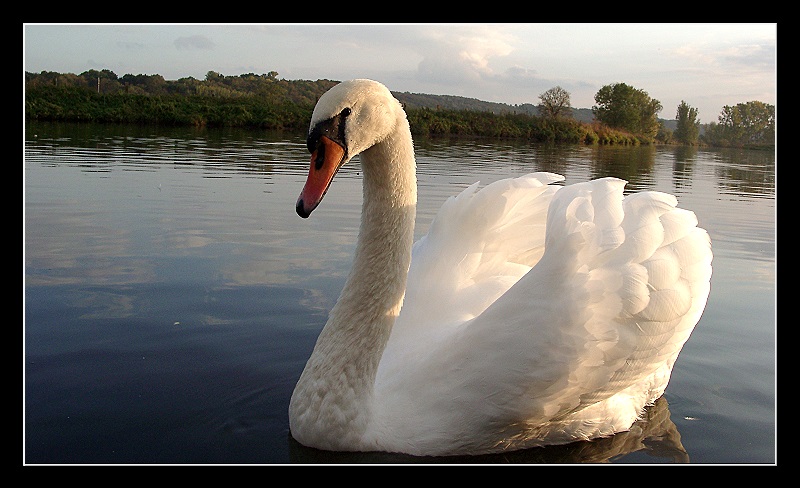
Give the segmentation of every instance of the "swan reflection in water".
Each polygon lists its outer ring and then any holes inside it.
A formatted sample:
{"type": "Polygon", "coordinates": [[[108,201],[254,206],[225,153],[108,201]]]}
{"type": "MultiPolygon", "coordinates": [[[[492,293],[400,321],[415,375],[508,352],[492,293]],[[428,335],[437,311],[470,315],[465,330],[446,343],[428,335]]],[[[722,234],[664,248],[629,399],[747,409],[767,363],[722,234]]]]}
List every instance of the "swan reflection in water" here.
{"type": "MultiPolygon", "coordinates": [[[[305,447],[289,436],[290,462],[300,464],[496,464],[543,464],[626,462],[626,456],[635,453],[644,453],[656,463],[690,463],[689,455],[681,442],[680,433],[671,419],[667,400],[662,395],[653,405],[646,408],[641,419],[634,423],[629,431],[619,433],[610,437],[561,445],[542,447],[489,455],[431,457],[379,452],[334,452],[305,447]]],[[[637,456],[637,462],[644,463],[649,462],[637,456]]]]}

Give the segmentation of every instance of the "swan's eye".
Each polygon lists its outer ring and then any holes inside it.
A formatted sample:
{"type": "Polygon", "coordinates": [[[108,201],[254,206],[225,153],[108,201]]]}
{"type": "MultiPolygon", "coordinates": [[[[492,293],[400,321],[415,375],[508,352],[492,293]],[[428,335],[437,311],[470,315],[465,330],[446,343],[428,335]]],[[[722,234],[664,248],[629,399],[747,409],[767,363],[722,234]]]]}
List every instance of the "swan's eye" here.
{"type": "Polygon", "coordinates": [[[344,109],[343,109],[341,113],[341,116],[345,117],[349,116],[352,112],[352,110],[348,107],[344,109]]]}

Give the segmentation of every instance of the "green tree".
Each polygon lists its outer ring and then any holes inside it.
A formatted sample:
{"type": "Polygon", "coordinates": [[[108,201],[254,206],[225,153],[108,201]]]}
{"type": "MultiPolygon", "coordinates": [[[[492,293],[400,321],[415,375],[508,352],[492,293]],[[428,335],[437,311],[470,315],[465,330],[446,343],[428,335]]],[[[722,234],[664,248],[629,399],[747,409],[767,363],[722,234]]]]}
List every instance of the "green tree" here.
{"type": "Polygon", "coordinates": [[[560,86],[556,86],[539,95],[541,102],[539,106],[540,114],[548,118],[555,119],[570,116],[571,112],[570,94],[560,86]]]}
{"type": "Polygon", "coordinates": [[[724,106],[718,120],[718,124],[713,123],[706,126],[705,141],[710,144],[724,146],[769,146],[775,144],[775,106],[758,101],[752,101],[744,103],[740,103],[735,106],[724,106]]]}
{"type": "Polygon", "coordinates": [[[658,132],[655,138],[657,142],[665,144],[670,144],[675,136],[673,131],[664,125],[663,121],[660,125],[658,132]]]}
{"type": "Polygon", "coordinates": [[[699,135],[699,121],[697,121],[698,110],[688,105],[683,99],[681,103],[678,107],[676,116],[677,120],[677,126],[673,134],[675,139],[680,143],[687,145],[692,145],[697,143],[699,135]]]}
{"type": "Polygon", "coordinates": [[[128,92],[137,93],[137,90],[130,89],[133,87],[138,88],[141,92],[153,95],[159,95],[167,93],[167,83],[163,76],[157,74],[153,75],[140,74],[136,75],[126,74],[119,78],[119,80],[128,92]]]}
{"type": "Polygon", "coordinates": [[[657,100],[650,98],[646,92],[623,83],[617,83],[601,87],[595,96],[595,101],[599,104],[591,108],[597,120],[609,126],[625,130],[652,141],[657,134],[660,126],[657,115],[662,109],[661,103],[657,100]]]}

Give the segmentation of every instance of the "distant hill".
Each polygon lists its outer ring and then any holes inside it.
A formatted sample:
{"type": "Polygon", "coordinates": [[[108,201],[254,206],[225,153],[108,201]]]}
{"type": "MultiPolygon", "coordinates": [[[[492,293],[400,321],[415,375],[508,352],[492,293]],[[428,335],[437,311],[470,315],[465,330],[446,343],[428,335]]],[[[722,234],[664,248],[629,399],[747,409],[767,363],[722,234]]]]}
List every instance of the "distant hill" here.
{"type": "MultiPolygon", "coordinates": [[[[454,110],[468,110],[492,112],[497,114],[510,113],[522,113],[535,116],[539,115],[538,106],[528,103],[517,105],[483,101],[478,99],[451,95],[438,95],[402,92],[392,92],[395,97],[408,108],[416,109],[423,108],[454,110]]],[[[572,117],[580,122],[589,123],[594,122],[594,114],[590,108],[572,108],[572,117]]],[[[668,129],[675,130],[677,124],[676,120],[660,119],[668,129]]]]}
{"type": "Polygon", "coordinates": [[[438,95],[402,92],[391,92],[406,108],[414,109],[423,108],[454,110],[468,110],[497,113],[508,113],[517,110],[516,106],[501,103],[481,101],[477,99],[458,96],[446,95],[438,95]]]}

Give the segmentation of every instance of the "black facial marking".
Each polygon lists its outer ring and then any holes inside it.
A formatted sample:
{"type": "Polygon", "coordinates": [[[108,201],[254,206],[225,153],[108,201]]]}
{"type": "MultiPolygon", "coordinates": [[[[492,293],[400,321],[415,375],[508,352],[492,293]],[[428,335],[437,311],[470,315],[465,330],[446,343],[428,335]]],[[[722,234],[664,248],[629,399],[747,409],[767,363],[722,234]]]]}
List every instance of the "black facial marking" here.
{"type": "MultiPolygon", "coordinates": [[[[313,127],[307,138],[307,148],[311,154],[316,150],[321,148],[319,141],[320,137],[325,136],[332,140],[341,146],[347,151],[347,147],[345,143],[345,120],[353,111],[349,108],[344,108],[339,114],[329,119],[320,122],[313,127]]],[[[321,157],[315,161],[318,170],[321,168],[321,157]]],[[[321,149],[320,153],[324,152],[321,149]]]]}
{"type": "Polygon", "coordinates": [[[320,170],[322,167],[324,162],[325,150],[325,146],[323,145],[318,145],[317,148],[317,156],[314,162],[316,170],[320,170]]]}

